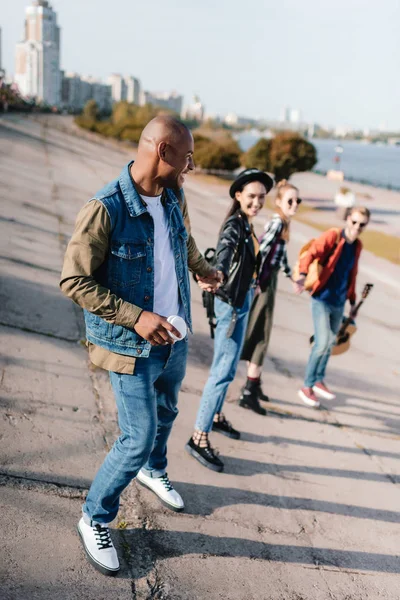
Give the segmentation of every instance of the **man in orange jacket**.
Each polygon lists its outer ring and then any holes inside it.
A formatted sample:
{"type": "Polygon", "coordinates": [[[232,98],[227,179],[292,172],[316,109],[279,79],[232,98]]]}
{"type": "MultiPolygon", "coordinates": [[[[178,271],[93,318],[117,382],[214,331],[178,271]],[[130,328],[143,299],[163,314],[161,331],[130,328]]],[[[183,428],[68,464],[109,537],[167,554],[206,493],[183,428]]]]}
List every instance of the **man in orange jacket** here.
{"type": "Polygon", "coordinates": [[[332,401],[336,397],[328,388],[324,381],[326,368],[336,336],[342,322],[345,303],[348,298],[353,308],[357,299],[355,289],[359,258],[362,248],[362,243],[358,238],[369,222],[370,212],[366,207],[353,207],[346,220],[345,228],[338,234],[337,230],[331,229],[325,232],[312,243],[308,252],[300,261],[300,277],[296,283],[296,292],[301,293],[304,289],[304,285],[309,267],[314,260],[318,259],[323,268],[311,291],[312,297],[312,314],[314,326],[314,344],[308,362],[305,375],[304,387],[299,390],[299,395],[305,404],[314,407],[319,407],[320,403],[317,397],[332,401]]]}

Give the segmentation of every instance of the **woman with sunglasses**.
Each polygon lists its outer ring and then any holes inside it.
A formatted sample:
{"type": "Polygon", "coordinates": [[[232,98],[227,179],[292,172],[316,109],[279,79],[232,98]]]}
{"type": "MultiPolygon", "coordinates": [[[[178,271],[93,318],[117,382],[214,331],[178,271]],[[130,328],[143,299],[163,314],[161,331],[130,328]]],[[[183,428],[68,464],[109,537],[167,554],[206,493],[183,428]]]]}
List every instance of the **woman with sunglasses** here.
{"type": "Polygon", "coordinates": [[[225,418],[222,412],[223,405],[229,385],[234,379],[240,357],[259,266],[259,245],[252,226],[252,221],[264,205],[266,195],[273,186],[273,181],[267,174],[257,169],[248,169],[240,173],[232,185],[229,192],[233,202],[221,229],[215,255],[215,268],[224,275],[223,284],[216,293],[214,306],[216,322],[213,360],[207,382],[203,391],[193,434],[185,447],[186,451],[204,466],[219,473],[223,470],[224,464],[214,451],[209,440],[209,432],[213,430],[238,440],[240,435],[225,418]]]}
{"type": "Polygon", "coordinates": [[[301,293],[304,289],[304,283],[310,266],[316,258],[323,267],[311,291],[311,307],[314,326],[314,344],[310,354],[305,374],[304,387],[300,389],[298,393],[303,402],[308,405],[317,408],[321,405],[319,399],[332,400],[336,397],[327,386],[324,380],[327,366],[333,345],[342,322],[345,305],[347,298],[353,308],[356,301],[356,279],[362,244],[358,238],[368,224],[370,217],[370,212],[367,208],[355,206],[350,210],[344,230],[331,229],[322,233],[320,237],[314,240],[305,256],[301,259],[299,264],[300,276],[296,283],[297,292],[301,293]]]}
{"type": "Polygon", "coordinates": [[[273,316],[277,285],[278,273],[281,268],[287,277],[291,277],[291,271],[287,257],[286,246],[289,240],[290,223],[292,218],[296,213],[301,200],[298,196],[298,189],[284,179],[277,184],[276,207],[276,212],[266,226],[265,231],[260,241],[261,264],[257,291],[251,309],[241,359],[248,361],[247,380],[242,390],[239,402],[240,406],[250,409],[261,415],[266,415],[266,410],[260,405],[259,400],[268,401],[268,396],[264,395],[261,388],[261,377],[262,367],[269,343],[273,321],[273,316]]]}

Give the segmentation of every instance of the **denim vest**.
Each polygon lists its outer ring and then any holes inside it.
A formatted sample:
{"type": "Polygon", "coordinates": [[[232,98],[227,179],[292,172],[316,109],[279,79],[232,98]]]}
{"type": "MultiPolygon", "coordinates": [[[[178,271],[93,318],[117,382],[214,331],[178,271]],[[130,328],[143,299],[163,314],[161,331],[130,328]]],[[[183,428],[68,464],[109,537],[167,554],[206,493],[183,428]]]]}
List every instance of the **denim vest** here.
{"type": "MultiPolygon", "coordinates": [[[[120,298],[147,311],[153,311],[154,291],[154,222],[134,186],[129,171],[132,162],[124,167],[119,178],[106,185],[94,198],[102,203],[108,213],[111,225],[108,254],[103,264],[94,274],[95,280],[120,298]]],[[[163,202],[170,228],[170,235],[180,296],[187,324],[191,330],[190,288],[187,248],[187,235],[178,198],[171,189],[164,189],[163,202]]],[[[88,341],[110,351],[135,357],[148,357],[151,349],[150,343],[136,333],[133,329],[113,324],[96,315],[85,310],[86,337],[88,341]]]]}

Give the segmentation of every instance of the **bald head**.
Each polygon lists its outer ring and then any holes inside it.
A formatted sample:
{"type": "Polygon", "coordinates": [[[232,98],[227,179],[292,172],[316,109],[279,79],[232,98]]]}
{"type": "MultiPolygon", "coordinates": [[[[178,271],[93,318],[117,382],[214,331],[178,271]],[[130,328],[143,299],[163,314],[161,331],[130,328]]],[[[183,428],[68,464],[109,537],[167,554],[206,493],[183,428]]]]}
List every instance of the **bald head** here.
{"type": "Polygon", "coordinates": [[[188,128],[181,122],[177,119],[168,115],[161,115],[152,119],[145,127],[142,132],[139,142],[139,152],[141,147],[156,146],[163,141],[174,145],[178,145],[185,139],[189,139],[192,137],[188,128]]]}
{"type": "Polygon", "coordinates": [[[132,172],[147,172],[164,187],[181,188],[184,182],[186,173],[194,168],[193,159],[193,138],[189,129],[176,118],[166,115],[160,115],[150,121],[143,130],[139,142],[136,160],[132,168],[132,172]]]}

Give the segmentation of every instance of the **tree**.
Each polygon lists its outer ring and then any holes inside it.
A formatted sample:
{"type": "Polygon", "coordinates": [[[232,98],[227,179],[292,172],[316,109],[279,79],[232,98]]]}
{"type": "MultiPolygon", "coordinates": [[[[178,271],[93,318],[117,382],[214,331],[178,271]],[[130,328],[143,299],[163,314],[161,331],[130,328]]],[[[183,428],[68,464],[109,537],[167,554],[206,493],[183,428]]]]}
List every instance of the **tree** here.
{"type": "Polygon", "coordinates": [[[293,173],[311,170],[317,161],[317,154],[314,145],[309,142],[299,135],[291,132],[285,132],[275,136],[271,142],[271,146],[269,154],[271,170],[274,173],[276,182],[284,179],[288,179],[293,173]]]}
{"type": "Polygon", "coordinates": [[[122,140],[138,143],[142,132],[142,128],[128,127],[126,127],[122,132],[120,136],[121,141],[122,140]]]}
{"type": "Polygon", "coordinates": [[[269,156],[271,144],[271,140],[264,138],[260,138],[255,145],[250,148],[244,155],[244,166],[247,168],[255,168],[259,169],[263,171],[271,171],[271,168],[269,156]]]}
{"type": "Polygon", "coordinates": [[[109,131],[113,131],[110,135],[119,139],[127,139],[133,141],[138,141],[141,132],[150,120],[159,114],[162,114],[162,110],[149,104],[142,106],[135,105],[126,101],[121,101],[113,105],[109,131]]]}
{"type": "Polygon", "coordinates": [[[272,140],[260,139],[245,155],[245,166],[249,168],[253,167],[273,173],[277,182],[283,179],[288,179],[293,173],[311,170],[317,161],[317,155],[315,147],[301,136],[294,132],[285,132],[277,134],[272,140]]]}
{"type": "Polygon", "coordinates": [[[151,120],[155,117],[160,114],[164,114],[166,111],[162,109],[155,107],[150,104],[146,104],[146,105],[138,107],[135,116],[135,121],[134,125],[144,128],[150,120],[151,120]]]}
{"type": "Polygon", "coordinates": [[[82,116],[85,120],[89,121],[93,121],[97,120],[99,115],[99,111],[98,106],[95,100],[91,99],[92,100],[88,100],[84,107],[82,112],[82,116]]]}
{"type": "Polygon", "coordinates": [[[112,108],[111,121],[114,125],[119,125],[121,122],[128,121],[135,118],[136,106],[125,101],[121,101],[113,104],[112,108]]]}
{"type": "Polygon", "coordinates": [[[236,141],[229,135],[218,139],[211,139],[201,133],[194,132],[193,136],[194,140],[194,159],[195,165],[205,169],[233,171],[240,166],[240,160],[241,154],[240,149],[236,141]]]}
{"type": "Polygon", "coordinates": [[[204,169],[225,170],[232,171],[240,166],[240,153],[236,148],[227,146],[222,146],[210,140],[202,139],[204,140],[195,145],[194,161],[196,165],[204,169]]]}
{"type": "Polygon", "coordinates": [[[205,142],[209,142],[208,143],[211,141],[210,138],[196,132],[193,133],[193,138],[195,146],[199,145],[205,142]]]}

